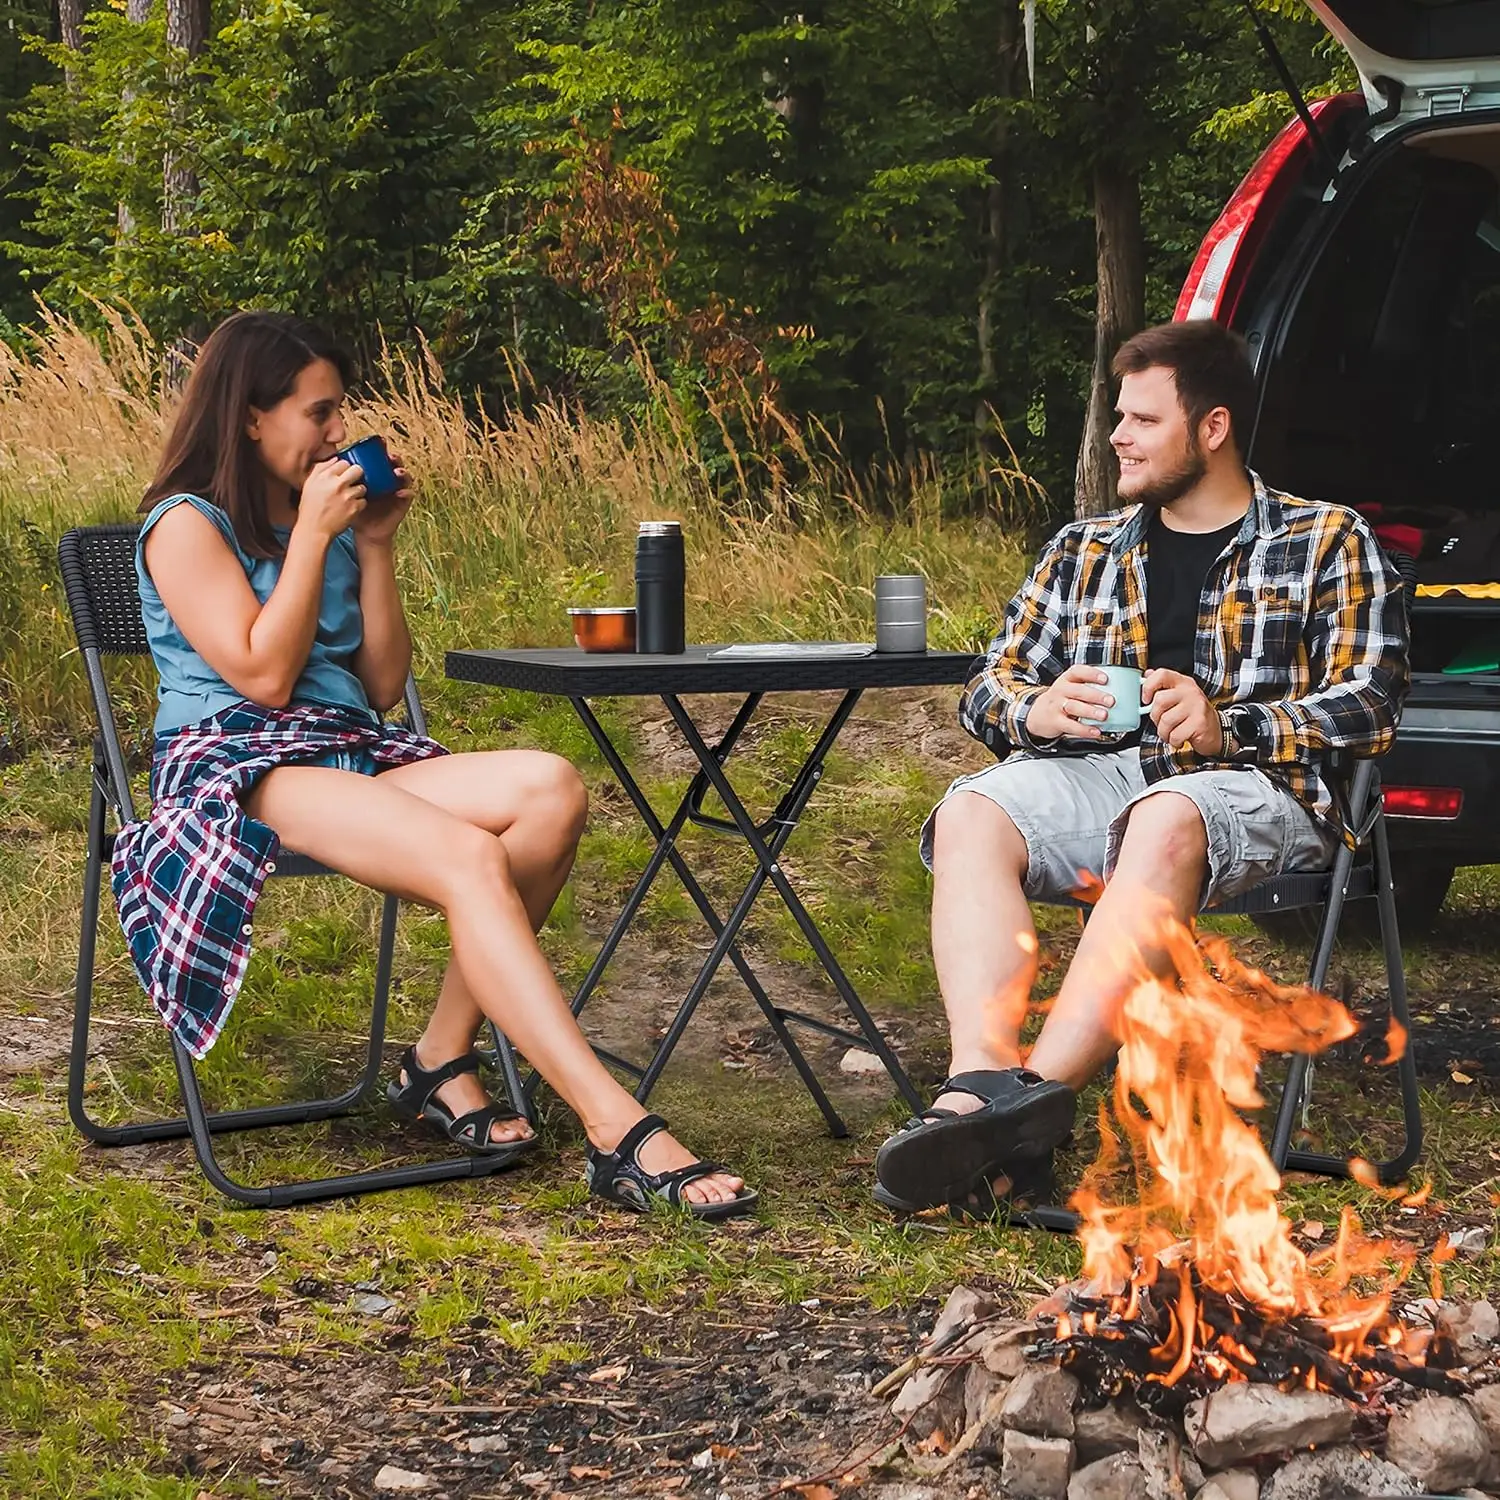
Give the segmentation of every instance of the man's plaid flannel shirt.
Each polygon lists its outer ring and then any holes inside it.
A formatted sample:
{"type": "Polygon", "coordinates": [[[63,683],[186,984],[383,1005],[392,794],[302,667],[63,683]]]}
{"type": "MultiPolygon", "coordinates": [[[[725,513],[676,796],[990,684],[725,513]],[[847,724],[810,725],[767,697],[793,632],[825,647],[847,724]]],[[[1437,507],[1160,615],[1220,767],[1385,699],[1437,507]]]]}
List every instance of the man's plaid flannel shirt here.
{"type": "MultiPolygon", "coordinates": [[[[1379,755],[1390,745],[1409,683],[1408,628],[1400,581],[1365,522],[1349,509],[1299,499],[1270,489],[1253,473],[1254,500],[1234,541],[1208,572],[1200,606],[1192,675],[1215,707],[1246,703],[1255,734],[1254,749],[1232,763],[1256,766],[1285,785],[1318,819],[1338,827],[1337,804],[1324,773],[1323,758],[1337,748],[1361,756],[1379,755]]],[[[1069,525],[1053,538],[1006,611],[999,633],[959,701],[960,724],[996,753],[1094,753],[1100,744],[1080,738],[1038,743],[1027,734],[1026,717],[1033,702],[1070,664],[1115,664],[1149,668],[1145,539],[1150,515],[1139,506],[1069,525]]],[[[1168,747],[1142,717],[1142,767],[1148,784],[1211,764],[1190,748],[1168,747]]]]}

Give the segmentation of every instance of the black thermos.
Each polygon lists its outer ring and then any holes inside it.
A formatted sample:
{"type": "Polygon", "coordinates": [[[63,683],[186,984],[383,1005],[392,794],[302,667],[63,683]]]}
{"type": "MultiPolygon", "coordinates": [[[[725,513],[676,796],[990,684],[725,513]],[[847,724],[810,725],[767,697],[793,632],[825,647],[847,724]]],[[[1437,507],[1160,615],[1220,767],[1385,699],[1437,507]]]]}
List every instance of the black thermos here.
{"type": "Polygon", "coordinates": [[[642,654],[682,654],[685,650],[685,555],[681,524],[677,521],[644,521],[639,523],[635,560],[636,610],[636,650],[642,654]]]}

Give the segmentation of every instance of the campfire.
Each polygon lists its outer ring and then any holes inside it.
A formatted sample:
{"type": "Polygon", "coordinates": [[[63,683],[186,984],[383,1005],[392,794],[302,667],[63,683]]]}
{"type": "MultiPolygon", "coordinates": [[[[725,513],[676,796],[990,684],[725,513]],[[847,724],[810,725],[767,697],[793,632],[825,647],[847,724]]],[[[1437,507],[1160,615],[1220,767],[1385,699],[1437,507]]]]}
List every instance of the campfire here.
{"type": "MultiPolygon", "coordinates": [[[[1335,1243],[1309,1256],[1298,1249],[1277,1200],[1280,1178],[1246,1113],[1264,1105],[1256,1080],[1263,1052],[1317,1052],[1357,1032],[1346,1006],[1304,987],[1285,987],[1238,961],[1227,943],[1166,922],[1167,946],[1181,981],[1173,986],[1144,975],[1125,999],[1112,1110],[1100,1105],[1101,1154],[1073,1198],[1090,1290],[1064,1293],[1042,1350],[1096,1384],[1132,1385],[1150,1405],[1179,1412],[1194,1395],[1235,1380],[1332,1391],[1357,1401],[1393,1378],[1446,1393],[1459,1387],[1439,1366],[1457,1364],[1456,1350],[1431,1328],[1409,1328],[1391,1315],[1392,1296],[1415,1270],[1416,1249],[1402,1242],[1366,1239],[1352,1209],[1345,1207],[1335,1243]],[[1135,1191],[1118,1195],[1122,1177],[1135,1191]]],[[[1393,1025],[1386,1061],[1407,1041],[1393,1025]]],[[[1434,1262],[1452,1255],[1441,1241],[1434,1262]]]]}
{"type": "MultiPolygon", "coordinates": [[[[1330,1245],[1305,1253],[1278,1203],[1279,1177],[1250,1118],[1264,1103],[1257,1080],[1263,1053],[1319,1052],[1359,1030],[1345,1005],[1307,988],[1282,986],[1237,959],[1227,943],[1162,920],[1162,941],[1180,978],[1167,983],[1143,971],[1122,1006],[1120,1054],[1112,1094],[1099,1106],[1100,1153],[1069,1202],[1081,1217],[1083,1278],[1050,1294],[1024,1323],[996,1319],[974,1292],[957,1291],[893,1407],[944,1469],[966,1453],[1001,1455],[1004,1492],[1040,1497],[1126,1493],[1132,1485],[1081,1483],[1102,1466],[1133,1465],[1175,1494],[1193,1495],[1209,1470],[1282,1463],[1291,1454],[1325,1467],[1304,1476],[1310,1494],[1402,1493],[1500,1483],[1500,1386],[1495,1384],[1497,1318],[1487,1303],[1466,1309],[1443,1303],[1442,1265],[1454,1255],[1443,1237],[1431,1254],[1431,1316],[1409,1315],[1418,1250],[1405,1241],[1368,1237],[1349,1206],[1330,1245]]],[[[1428,1191],[1381,1190],[1369,1165],[1355,1161],[1352,1173],[1366,1186],[1420,1210],[1428,1191]]],[[[1393,1023],[1385,1038],[1386,1062],[1395,1061],[1408,1040],[1393,1023]]]]}

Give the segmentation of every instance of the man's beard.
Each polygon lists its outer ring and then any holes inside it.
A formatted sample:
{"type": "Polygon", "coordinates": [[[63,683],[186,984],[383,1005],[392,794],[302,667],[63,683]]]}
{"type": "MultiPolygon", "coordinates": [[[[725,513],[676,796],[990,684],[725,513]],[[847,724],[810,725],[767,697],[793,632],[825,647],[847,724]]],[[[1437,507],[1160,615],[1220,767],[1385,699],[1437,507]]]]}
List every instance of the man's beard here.
{"type": "Polygon", "coordinates": [[[1182,460],[1176,468],[1156,479],[1148,482],[1133,493],[1120,495],[1122,500],[1159,510],[1175,502],[1197,485],[1207,473],[1207,460],[1200,443],[1191,439],[1182,460]]]}

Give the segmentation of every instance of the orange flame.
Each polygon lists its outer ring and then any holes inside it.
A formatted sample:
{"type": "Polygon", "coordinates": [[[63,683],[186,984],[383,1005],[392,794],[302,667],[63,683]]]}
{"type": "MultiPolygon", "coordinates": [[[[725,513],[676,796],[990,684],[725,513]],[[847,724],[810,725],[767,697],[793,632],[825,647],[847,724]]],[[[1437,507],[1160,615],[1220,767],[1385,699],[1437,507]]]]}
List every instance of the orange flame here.
{"type": "MultiPolygon", "coordinates": [[[[1212,1379],[1245,1379],[1258,1357],[1244,1342],[1205,1320],[1203,1299],[1214,1292],[1268,1320],[1310,1319],[1323,1329],[1329,1357],[1346,1364],[1373,1344],[1421,1351],[1389,1317],[1391,1294],[1414,1269],[1415,1247],[1365,1238],[1352,1208],[1344,1208],[1335,1242],[1308,1257],[1292,1241],[1292,1225],[1278,1209],[1279,1175],[1245,1114],[1264,1104],[1257,1079],[1262,1052],[1313,1054],[1356,1033],[1355,1021],[1340,1002],[1303,986],[1283,986],[1238,960],[1224,940],[1196,934],[1163,912],[1152,942],[1164,949],[1176,974],[1165,980],[1147,972],[1139,952],[1118,955],[1126,972],[1136,976],[1118,1014],[1119,1056],[1111,1110],[1100,1104],[1100,1155],[1069,1202],[1079,1213],[1085,1277],[1112,1296],[1108,1317],[1134,1319],[1141,1293],[1174,1266],[1171,1330],[1153,1353],[1155,1369],[1145,1378],[1173,1386],[1195,1363],[1212,1379]],[[1137,1189],[1133,1203],[1110,1193],[1120,1177],[1121,1139],[1129,1146],[1137,1189]]],[[[1374,1167],[1353,1162],[1355,1179],[1373,1184],[1374,1167]]],[[[1388,1036],[1393,1059],[1406,1041],[1396,1026],[1388,1036]]],[[[1434,1268],[1435,1297],[1442,1280],[1434,1268]]]]}

